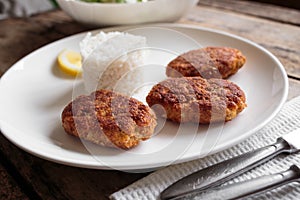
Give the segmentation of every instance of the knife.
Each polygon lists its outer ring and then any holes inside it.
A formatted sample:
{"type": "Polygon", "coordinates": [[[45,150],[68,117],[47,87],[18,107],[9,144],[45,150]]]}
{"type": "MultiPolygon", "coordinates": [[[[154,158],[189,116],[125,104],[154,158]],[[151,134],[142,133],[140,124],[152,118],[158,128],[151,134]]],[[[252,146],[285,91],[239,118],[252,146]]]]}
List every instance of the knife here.
{"type": "Polygon", "coordinates": [[[193,173],[187,176],[176,182],[163,191],[160,196],[161,200],[175,199],[179,197],[184,196],[191,193],[199,192],[208,188],[217,186],[255,167],[281,153],[294,153],[300,150],[300,128],[299,128],[277,139],[276,143],[241,155],[219,163],[203,169],[193,173]]]}
{"type": "Polygon", "coordinates": [[[266,191],[268,191],[288,183],[296,181],[300,181],[300,168],[296,165],[292,165],[288,170],[275,174],[264,176],[241,182],[234,183],[223,186],[218,186],[204,190],[199,193],[194,193],[183,198],[186,199],[209,200],[225,200],[238,199],[251,196],[252,197],[266,191]]]}

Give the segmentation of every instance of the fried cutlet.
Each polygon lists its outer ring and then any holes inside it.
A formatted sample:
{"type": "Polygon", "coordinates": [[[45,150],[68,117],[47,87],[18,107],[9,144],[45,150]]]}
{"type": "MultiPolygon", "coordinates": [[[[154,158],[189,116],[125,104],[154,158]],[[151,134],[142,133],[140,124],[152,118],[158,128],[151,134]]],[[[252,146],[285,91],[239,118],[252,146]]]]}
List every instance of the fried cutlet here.
{"type": "Polygon", "coordinates": [[[62,113],[62,125],[66,133],[104,146],[117,147],[124,149],[129,149],[138,145],[141,140],[149,139],[153,133],[156,125],[156,117],[154,112],[150,108],[139,101],[133,98],[128,97],[124,95],[107,90],[98,90],[87,96],[84,95],[80,96],[68,104],[64,109],[62,113]]]}
{"type": "Polygon", "coordinates": [[[212,122],[220,122],[232,120],[234,118],[246,107],[246,100],[245,95],[241,88],[229,80],[219,79],[204,79],[200,77],[183,77],[181,78],[170,78],[157,84],[152,88],[147,97],[146,100],[150,107],[152,107],[158,115],[167,115],[165,117],[176,122],[194,122],[202,124],[208,124],[212,122]],[[161,106],[153,106],[157,104],[161,106]]]}
{"type": "Polygon", "coordinates": [[[221,78],[225,79],[234,74],[245,64],[246,60],[245,56],[237,49],[226,47],[208,47],[190,51],[180,55],[169,63],[166,70],[167,77],[190,77],[199,76],[206,79],[211,78],[221,78]]]}

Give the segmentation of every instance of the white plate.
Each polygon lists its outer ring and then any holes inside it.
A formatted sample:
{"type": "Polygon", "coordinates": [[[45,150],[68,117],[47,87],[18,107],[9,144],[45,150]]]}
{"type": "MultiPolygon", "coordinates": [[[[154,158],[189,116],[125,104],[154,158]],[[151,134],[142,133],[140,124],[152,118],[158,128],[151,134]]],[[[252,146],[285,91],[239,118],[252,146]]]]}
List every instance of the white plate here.
{"type": "MultiPolygon", "coordinates": [[[[71,100],[74,89],[82,87],[82,79],[75,80],[64,75],[57,69],[56,58],[59,52],[65,48],[79,50],[78,44],[85,35],[85,33],[72,36],[55,42],[35,51],[19,61],[6,72],[1,79],[0,90],[1,94],[0,103],[0,123],[3,134],[12,142],[21,148],[41,158],[68,165],[87,168],[103,169],[136,170],[145,170],[196,159],[229,147],[243,140],[264,126],[276,115],[287,98],[288,82],[285,70],[277,58],[260,46],[245,39],[225,33],[197,27],[168,24],[161,24],[142,28],[122,27],[108,29],[104,31],[128,31],[132,33],[147,36],[148,44],[155,49],[164,49],[166,57],[159,55],[152,58],[154,64],[164,65],[175,55],[200,46],[228,46],[240,49],[247,56],[247,63],[238,73],[230,78],[242,88],[246,94],[248,107],[235,119],[222,125],[200,126],[195,135],[192,127],[188,125],[178,127],[173,123],[167,122],[159,134],[147,141],[141,143],[138,147],[128,151],[106,148],[87,143],[66,134],[61,126],[60,117],[62,109],[71,100]]],[[[154,73],[153,77],[157,77],[158,81],[163,78],[164,69],[160,73],[154,73]]]]}

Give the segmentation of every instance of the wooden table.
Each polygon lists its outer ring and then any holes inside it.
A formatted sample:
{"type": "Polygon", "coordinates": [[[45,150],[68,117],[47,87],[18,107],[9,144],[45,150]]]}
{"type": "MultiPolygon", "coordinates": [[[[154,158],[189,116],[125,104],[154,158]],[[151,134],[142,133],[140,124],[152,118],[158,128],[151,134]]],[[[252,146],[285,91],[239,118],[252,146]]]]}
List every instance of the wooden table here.
{"type": "MultiPolygon", "coordinates": [[[[50,162],[31,155],[16,147],[0,134],[0,199],[83,199],[96,200],[107,199],[108,195],[143,177],[148,174],[133,174],[117,171],[111,171],[84,169],[66,166],[50,162]]],[[[192,24],[229,32],[249,39],[263,46],[277,56],[284,65],[289,77],[289,99],[300,95],[300,11],[286,8],[244,1],[226,0],[201,0],[201,3],[177,23],[192,24]]],[[[4,73],[11,65],[24,56],[36,49],[55,40],[83,31],[90,30],[91,28],[75,22],[60,10],[41,14],[24,19],[9,19],[0,21],[0,76],[4,73]]]]}

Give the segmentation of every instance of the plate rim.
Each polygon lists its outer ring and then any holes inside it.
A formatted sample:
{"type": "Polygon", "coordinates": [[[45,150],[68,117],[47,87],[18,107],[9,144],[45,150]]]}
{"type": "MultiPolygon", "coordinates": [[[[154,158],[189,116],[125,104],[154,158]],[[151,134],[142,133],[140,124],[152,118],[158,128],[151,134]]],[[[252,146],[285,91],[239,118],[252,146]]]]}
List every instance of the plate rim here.
{"type": "Polygon", "coordinates": [[[240,36],[220,30],[195,25],[175,23],[152,23],[154,24],[136,25],[115,26],[113,27],[94,29],[89,31],[85,31],[68,36],[49,43],[33,51],[20,59],[16,62],[4,73],[0,79],[0,91],[1,89],[2,81],[11,74],[15,67],[22,61],[44,49],[61,42],[64,40],[78,37],[89,32],[106,31],[104,32],[113,31],[120,31],[131,28],[154,27],[186,28],[215,33],[215,34],[222,35],[242,41],[259,49],[269,56],[278,66],[284,82],[283,91],[281,98],[277,106],[267,118],[262,122],[251,130],[236,137],[232,140],[218,145],[218,148],[205,155],[195,155],[179,159],[171,163],[169,161],[153,163],[149,165],[145,166],[145,164],[135,165],[123,163],[115,165],[110,163],[109,165],[101,165],[99,161],[92,156],[95,162],[90,162],[77,160],[70,158],[56,157],[43,152],[39,152],[31,148],[26,148],[21,143],[16,142],[9,132],[10,127],[6,127],[5,121],[0,120],[0,132],[12,143],[26,152],[43,159],[57,163],[70,166],[83,168],[107,170],[115,169],[120,170],[138,170],[155,169],[167,166],[167,163],[171,165],[190,161],[210,155],[231,147],[243,141],[253,134],[261,129],[265,126],[279,113],[287,99],[289,87],[288,77],[284,67],[277,57],[265,48],[262,46],[250,40],[240,36]]]}

